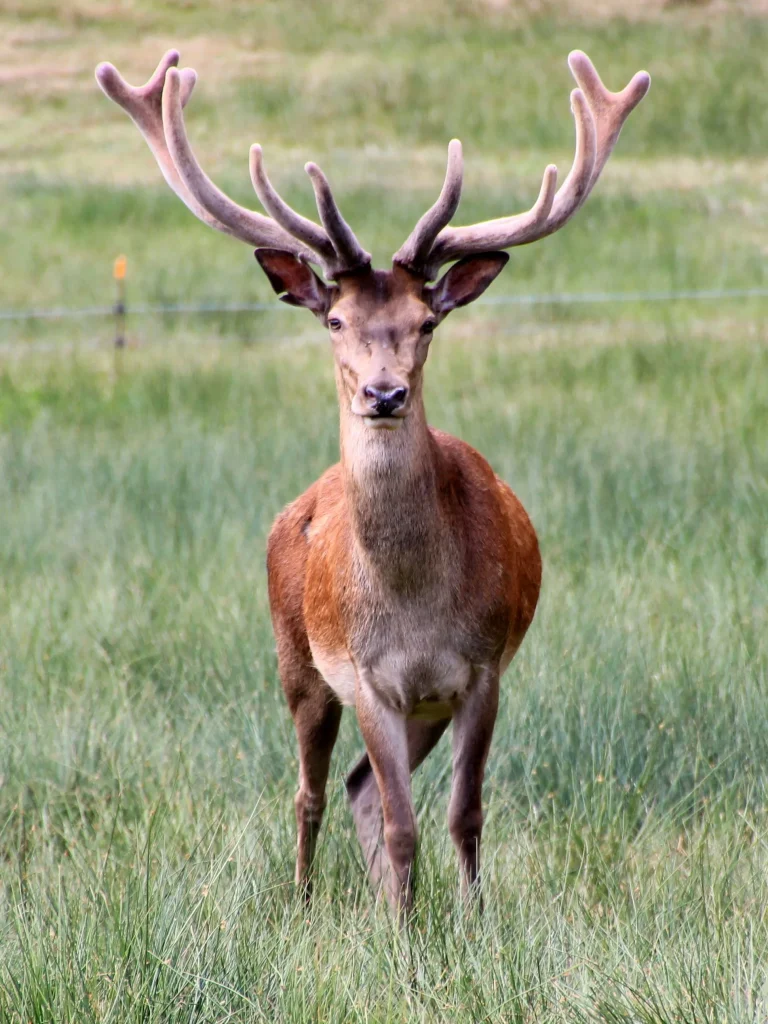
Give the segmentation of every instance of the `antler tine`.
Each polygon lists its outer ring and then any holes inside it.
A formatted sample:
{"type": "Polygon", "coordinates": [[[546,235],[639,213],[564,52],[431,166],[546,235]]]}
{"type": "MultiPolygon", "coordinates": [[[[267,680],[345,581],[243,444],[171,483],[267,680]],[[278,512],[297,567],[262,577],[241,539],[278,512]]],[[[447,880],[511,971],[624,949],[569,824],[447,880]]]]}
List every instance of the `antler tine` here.
{"type": "Polygon", "coordinates": [[[305,164],[305,170],[310,177],[315,195],[317,208],[326,233],[343,265],[343,269],[349,271],[370,265],[371,255],[363,249],[353,232],[343,217],[335,201],[328,181],[320,168],[313,161],[305,164]]]}
{"type": "Polygon", "coordinates": [[[618,93],[611,92],[605,87],[589,57],[583,51],[573,50],[568,58],[569,67],[579,86],[583,90],[595,118],[597,129],[597,154],[590,189],[594,186],[618,138],[624,123],[629,115],[646,95],[650,87],[650,75],[644,71],[636,73],[628,85],[618,93]]]}
{"type": "Polygon", "coordinates": [[[271,217],[292,235],[300,239],[321,255],[329,268],[333,263],[336,255],[333,247],[324,230],[314,222],[294,211],[280,196],[271,184],[264,167],[262,149],[261,145],[253,144],[250,150],[249,168],[253,186],[260,201],[271,217]]]}
{"type": "MultiPolygon", "coordinates": [[[[551,234],[563,226],[585,201],[595,184],[618,138],[625,120],[649,90],[650,76],[645,72],[637,73],[626,88],[617,94],[605,88],[589,58],[579,50],[569,55],[569,66],[580,87],[571,92],[571,103],[576,125],[576,151],[572,168],[560,189],[554,194],[556,171],[553,165],[547,168],[539,199],[528,213],[458,228],[445,227],[437,236],[430,250],[423,258],[418,271],[431,279],[443,263],[472,253],[508,248],[532,242],[551,234]]],[[[402,248],[395,258],[398,263],[402,248]]]]}
{"type": "MultiPolygon", "coordinates": [[[[103,92],[129,115],[145,139],[167,183],[197,217],[218,230],[231,234],[230,229],[215,220],[194,198],[184,185],[173,163],[166,144],[162,124],[161,99],[167,70],[177,65],[180,58],[177,50],[169,50],[162,58],[153,74],[144,86],[136,87],[127,83],[114,66],[108,62],[100,63],[96,69],[96,79],[103,92]]],[[[190,69],[182,73],[181,102],[185,106],[194,87],[196,76],[190,69]]]]}
{"type": "Polygon", "coordinates": [[[550,215],[556,195],[557,169],[556,165],[548,165],[545,170],[537,200],[527,212],[508,217],[500,218],[465,227],[447,228],[440,232],[430,252],[423,263],[423,270],[428,280],[433,278],[444,263],[472,253],[492,251],[523,244],[540,237],[550,215]]]}
{"type": "Polygon", "coordinates": [[[325,275],[332,280],[340,274],[370,265],[371,257],[360,245],[357,239],[339,212],[325,176],[315,164],[307,164],[305,168],[310,175],[323,227],[297,213],[283,200],[270,181],[264,166],[262,148],[256,143],[250,150],[250,170],[253,186],[263,206],[273,218],[294,236],[301,239],[323,257],[325,275]]]}
{"type": "Polygon", "coordinates": [[[318,257],[305,251],[296,241],[271,219],[237,204],[217,187],[202,170],[189,144],[182,111],[182,74],[174,67],[168,67],[165,78],[165,86],[162,92],[162,118],[166,144],[177,173],[188,191],[214,221],[220,223],[232,234],[251,245],[283,249],[317,262],[318,257]]]}
{"type": "Polygon", "coordinates": [[[576,126],[576,143],[574,159],[570,172],[556,194],[557,168],[552,164],[546,168],[538,200],[528,212],[485,222],[470,226],[444,229],[438,236],[427,260],[427,266],[432,276],[444,262],[469,254],[513,247],[537,240],[556,230],[572,215],[587,195],[596,157],[596,129],[594,119],[583,93],[578,88],[571,93],[571,106],[576,126]]]}
{"type": "Polygon", "coordinates": [[[448,225],[459,205],[463,180],[463,160],[462,147],[459,140],[454,139],[449,143],[447,166],[444,182],[438,199],[417,223],[411,234],[395,255],[392,261],[411,269],[418,269],[426,258],[439,232],[448,225]]]}
{"type": "Polygon", "coordinates": [[[585,200],[589,192],[597,156],[597,129],[595,119],[582,90],[574,89],[571,94],[571,109],[574,116],[576,131],[576,143],[574,160],[570,172],[555,196],[550,213],[542,227],[541,234],[535,234],[525,241],[532,241],[555,231],[567,221],[585,200]]]}

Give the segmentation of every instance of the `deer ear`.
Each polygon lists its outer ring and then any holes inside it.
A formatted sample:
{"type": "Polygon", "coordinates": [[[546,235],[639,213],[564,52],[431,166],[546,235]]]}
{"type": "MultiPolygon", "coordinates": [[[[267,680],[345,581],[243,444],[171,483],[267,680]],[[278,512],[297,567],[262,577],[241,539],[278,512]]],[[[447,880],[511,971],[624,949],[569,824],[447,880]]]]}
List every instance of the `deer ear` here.
{"type": "Polygon", "coordinates": [[[455,308],[471,303],[483,293],[505,266],[509,258],[506,252],[490,252],[481,254],[468,256],[454,264],[430,290],[430,302],[434,312],[445,315],[455,308]]]}
{"type": "Polygon", "coordinates": [[[308,265],[302,262],[289,252],[273,249],[255,249],[255,256],[281,301],[293,305],[307,308],[317,316],[324,316],[329,306],[332,289],[323,282],[308,265]]]}

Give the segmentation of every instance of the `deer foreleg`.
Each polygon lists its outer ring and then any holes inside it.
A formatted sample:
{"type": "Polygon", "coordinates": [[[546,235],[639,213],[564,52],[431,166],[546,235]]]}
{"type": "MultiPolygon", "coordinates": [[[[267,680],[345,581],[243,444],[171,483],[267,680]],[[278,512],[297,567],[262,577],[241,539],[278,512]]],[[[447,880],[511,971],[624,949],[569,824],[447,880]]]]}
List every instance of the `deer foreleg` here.
{"type": "MultiPolygon", "coordinates": [[[[382,803],[369,755],[366,750],[346,777],[346,787],[358,837],[372,884],[376,889],[387,874],[389,866],[384,845],[382,803]]],[[[434,747],[444,732],[450,720],[446,718],[439,721],[407,720],[406,729],[410,773],[414,772],[434,747]]]]}
{"type": "Polygon", "coordinates": [[[311,895],[311,869],[318,835],[325,806],[325,792],[333,747],[337,738],[342,708],[313,668],[314,686],[303,691],[291,708],[299,746],[299,786],[295,799],[297,834],[296,884],[302,887],[307,901],[311,895]]]}
{"type": "Polygon", "coordinates": [[[358,679],[356,694],[357,715],[380,797],[383,822],[383,832],[388,868],[383,875],[387,897],[392,907],[400,914],[408,912],[412,904],[413,890],[413,872],[417,835],[416,820],[411,791],[406,717],[381,701],[368,681],[358,679]]]}

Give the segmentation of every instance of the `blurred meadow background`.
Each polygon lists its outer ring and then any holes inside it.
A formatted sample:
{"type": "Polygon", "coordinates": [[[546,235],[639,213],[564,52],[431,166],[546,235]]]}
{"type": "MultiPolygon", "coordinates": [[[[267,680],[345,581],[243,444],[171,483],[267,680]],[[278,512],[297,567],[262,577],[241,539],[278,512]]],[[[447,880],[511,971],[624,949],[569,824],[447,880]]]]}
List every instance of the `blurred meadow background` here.
{"type": "Polygon", "coordinates": [[[113,258],[128,256],[128,305],[270,303],[259,312],[129,316],[127,349],[114,352],[110,318],[0,319],[0,1022],[225,1022],[760,1022],[768,1020],[768,324],[768,6],[761,2],[423,0],[355,3],[0,0],[0,313],[111,305],[113,258]],[[96,88],[92,69],[105,58],[139,84],[171,45],[201,76],[186,115],[191,140],[207,172],[239,201],[255,206],[247,174],[248,145],[261,141],[272,180],[295,207],[314,217],[305,160],[319,161],[357,234],[383,266],[439,190],[449,138],[465,142],[465,191],[457,223],[527,209],[551,160],[565,173],[573,154],[567,52],[582,47],[614,90],[644,67],[654,79],[588,204],[561,234],[517,251],[485,302],[454,314],[437,332],[426,375],[430,421],[476,445],[521,496],[539,532],[546,570],[539,614],[507,678],[486,780],[485,917],[465,917],[457,903],[457,871],[446,825],[450,746],[444,741],[414,779],[421,831],[417,908],[411,932],[400,936],[367,887],[340,780],[361,747],[353,714],[346,714],[330,784],[314,907],[308,915],[292,891],[296,743],[277,677],[266,597],[264,543],[273,516],[337,457],[337,415],[328,340],[307,312],[277,306],[247,247],[202,227],[167,188],[135,127],[96,88]],[[662,301],[663,294],[705,291],[716,297],[662,301]],[[616,292],[614,301],[559,301],[616,292]]]}

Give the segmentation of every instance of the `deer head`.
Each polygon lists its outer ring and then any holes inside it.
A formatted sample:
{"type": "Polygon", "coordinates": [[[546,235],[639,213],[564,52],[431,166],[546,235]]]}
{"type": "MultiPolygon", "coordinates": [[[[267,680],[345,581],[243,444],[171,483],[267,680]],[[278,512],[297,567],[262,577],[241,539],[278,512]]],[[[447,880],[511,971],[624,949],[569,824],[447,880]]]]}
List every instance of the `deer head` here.
{"type": "Polygon", "coordinates": [[[260,145],[250,150],[250,178],[268,217],[240,206],[218,189],[200,167],[186,135],[183,113],[197,79],[192,69],[178,69],[179,53],[173,49],[164,56],[150,80],[142,87],[130,87],[111,64],[102,63],[95,72],[101,89],[128,113],[147,141],[168,184],[196,216],[206,224],[256,247],[256,257],[281,301],[307,308],[329,328],[335,356],[341,407],[369,427],[396,429],[421,402],[421,375],[434,329],[452,309],[468,304],[483,293],[509,259],[503,250],[538,240],[560,229],[588,198],[618,138],[625,120],[648,91],[651,77],[645,72],[638,72],[622,92],[606,90],[588,56],[575,50],[568,61],[578,87],[570,94],[576,129],[576,152],[571,170],[558,190],[556,166],[547,166],[538,198],[529,211],[463,227],[449,227],[460,201],[463,172],[462,148],[457,139],[449,143],[447,171],[441,194],[394,256],[391,271],[377,271],[337,207],[327,179],[315,163],[305,165],[315,193],[320,225],[298,214],[283,201],[267,177],[260,145]],[[455,264],[433,285],[442,265],[455,264]]]}

